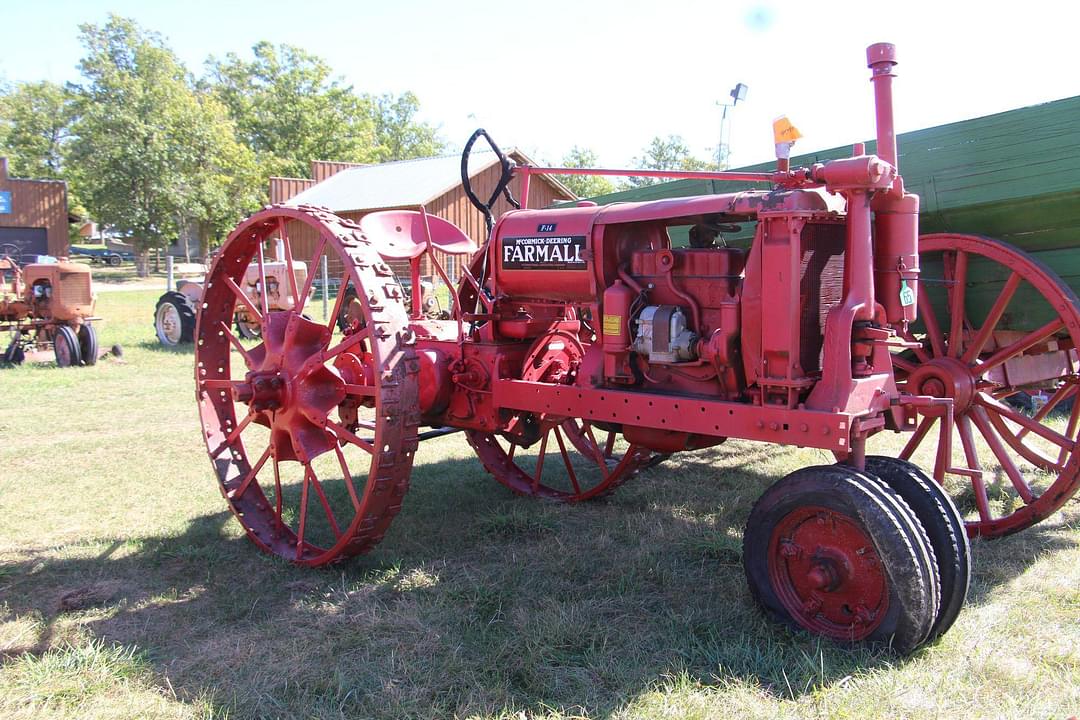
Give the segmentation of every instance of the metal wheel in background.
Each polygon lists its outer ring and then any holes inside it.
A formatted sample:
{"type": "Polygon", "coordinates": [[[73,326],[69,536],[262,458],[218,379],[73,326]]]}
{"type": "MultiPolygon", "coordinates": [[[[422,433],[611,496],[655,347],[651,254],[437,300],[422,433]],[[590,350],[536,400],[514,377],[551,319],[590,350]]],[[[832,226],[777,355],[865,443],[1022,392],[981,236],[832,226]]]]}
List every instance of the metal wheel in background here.
{"type": "Polygon", "coordinates": [[[398,283],[355,224],[320,208],[274,206],[247,218],[230,236],[208,275],[196,333],[196,376],[203,433],[215,473],[232,512],[258,547],[300,565],[321,565],[367,551],[382,539],[406,492],[417,443],[418,407],[418,366],[398,283]],[[313,273],[303,289],[291,287],[291,297],[302,298],[292,310],[270,312],[264,300],[247,298],[240,285],[250,265],[262,266],[265,249],[281,238],[292,284],[293,248],[286,229],[291,222],[305,225],[317,239],[311,252],[304,255],[309,267],[317,267],[324,252],[344,268],[340,287],[356,286],[364,320],[363,328],[344,336],[335,333],[338,307],[328,323],[317,323],[303,316],[313,273]],[[250,349],[241,344],[232,329],[238,303],[262,327],[262,342],[250,349]]]}
{"type": "Polygon", "coordinates": [[[993,537],[1016,532],[1045,519],[1075,494],[1080,483],[1080,464],[1075,456],[1080,428],[1080,380],[1077,374],[1077,349],[1080,345],[1080,300],[1054,272],[1018,248],[986,237],[938,233],[920,238],[922,275],[919,284],[917,324],[909,338],[922,346],[893,356],[899,388],[908,393],[952,398],[954,407],[953,458],[946,457],[944,427],[938,412],[921,415],[916,430],[899,456],[931,469],[934,479],[949,491],[958,505],[968,516],[968,535],[993,537]],[[1047,394],[1048,402],[1032,416],[1008,404],[1009,397],[1028,392],[1047,394]],[[950,472],[950,466],[964,472],[950,472]]]}

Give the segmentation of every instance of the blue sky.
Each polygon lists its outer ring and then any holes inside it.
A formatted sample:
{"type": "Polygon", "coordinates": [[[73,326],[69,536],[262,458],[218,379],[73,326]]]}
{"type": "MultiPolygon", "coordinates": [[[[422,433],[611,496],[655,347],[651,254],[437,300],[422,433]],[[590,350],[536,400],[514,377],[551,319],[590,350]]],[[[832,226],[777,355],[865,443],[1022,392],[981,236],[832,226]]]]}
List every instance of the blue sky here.
{"type": "Polygon", "coordinates": [[[289,42],[320,55],[361,92],[412,92],[420,96],[425,119],[439,126],[452,147],[459,147],[475,127],[483,124],[503,146],[518,145],[539,160],[556,161],[574,144],[594,149],[606,166],[627,166],[654,135],[680,134],[700,157],[715,151],[720,121],[718,103],[738,81],[749,85],[748,97],[733,113],[731,127],[734,165],[763,161],[772,157],[771,120],[786,113],[803,133],[797,153],[872,138],[873,114],[864,47],[879,40],[897,43],[900,55],[896,96],[898,129],[905,131],[1080,94],[1076,54],[1080,3],[1012,3],[803,1],[661,2],[471,2],[467,0],[375,2],[209,2],[83,1],[39,0],[33,3],[12,3],[0,13],[0,79],[77,81],[78,23],[103,23],[109,11],[129,17],[163,34],[179,57],[198,75],[207,55],[246,54],[256,41],[289,42]]]}

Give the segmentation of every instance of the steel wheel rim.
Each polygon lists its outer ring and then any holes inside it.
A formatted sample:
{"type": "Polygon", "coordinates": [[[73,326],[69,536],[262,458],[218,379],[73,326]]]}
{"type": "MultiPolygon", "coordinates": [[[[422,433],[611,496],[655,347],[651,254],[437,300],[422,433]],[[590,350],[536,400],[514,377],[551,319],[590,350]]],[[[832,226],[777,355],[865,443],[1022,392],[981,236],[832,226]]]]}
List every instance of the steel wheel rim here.
{"type": "Polygon", "coordinates": [[[803,506],[789,513],[773,528],[768,549],[768,566],[769,578],[781,603],[795,621],[808,630],[837,640],[856,641],[864,639],[874,632],[886,616],[889,604],[888,580],[880,558],[871,539],[858,520],[838,511],[818,506],[803,506]]]}
{"type": "Polygon", "coordinates": [[[179,345],[182,332],[182,323],[179,312],[172,303],[165,303],[158,309],[156,326],[158,330],[158,338],[163,344],[170,345],[179,345]]]}
{"type": "Polygon", "coordinates": [[[920,324],[924,330],[923,348],[895,359],[899,388],[914,394],[955,396],[957,407],[952,443],[962,469],[983,471],[985,459],[998,465],[993,482],[996,495],[992,500],[984,476],[949,474],[941,436],[945,427],[933,415],[920,415],[916,430],[899,456],[908,461],[930,437],[933,450],[933,477],[941,486],[954,477],[970,486],[972,511],[979,518],[966,521],[968,535],[993,537],[1013,533],[1039,522],[1061,507],[1080,487],[1080,462],[1075,451],[1080,431],[1080,401],[1074,403],[1062,433],[1041,423],[1063,401],[1080,397],[1080,382],[1075,373],[1066,372],[1042,414],[1027,418],[1001,401],[1008,392],[1023,391],[1023,385],[989,386],[988,380],[1000,373],[1006,362],[1023,354],[1026,349],[1065,339],[1074,349],[1080,346],[1080,304],[1072,290],[1049,269],[1022,251],[992,239],[972,235],[938,234],[920,238],[920,253],[924,258],[941,256],[942,278],[925,278],[920,282],[919,305],[920,324]],[[1019,291],[1034,292],[1046,306],[1047,322],[1000,347],[995,345],[993,333],[1007,314],[1019,291]],[[972,261],[994,263],[1008,274],[984,318],[966,317],[973,276],[968,273],[972,261]],[[930,301],[927,283],[938,282],[945,296],[945,315],[939,318],[930,301]],[[1053,478],[1043,488],[1032,482],[1040,471],[1053,478]],[[1055,458],[1043,451],[1048,447],[1057,453],[1055,458]],[[961,339],[959,346],[952,343],[954,336],[961,339]]]}
{"type": "Polygon", "coordinates": [[[495,434],[467,430],[466,436],[485,468],[496,480],[516,493],[561,502],[576,502],[592,499],[611,492],[644,466],[652,458],[652,452],[646,448],[630,445],[624,449],[616,445],[618,435],[616,431],[597,428],[587,421],[570,418],[559,422],[544,422],[538,440],[526,449],[510,439],[495,434]]]}
{"type": "Polygon", "coordinates": [[[417,362],[397,281],[355,224],[318,208],[271,207],[247,219],[233,232],[211,268],[197,322],[196,377],[204,438],[224,497],[250,538],[262,549],[302,565],[321,565],[364,552],[379,542],[402,505],[417,444],[417,362]],[[288,267],[293,261],[287,225],[298,221],[318,234],[308,267],[316,265],[324,252],[343,264],[341,287],[358,287],[367,327],[346,337],[333,335],[337,308],[328,323],[317,323],[302,316],[314,275],[309,275],[303,294],[292,292],[305,301],[290,311],[268,312],[265,301],[245,299],[239,284],[250,263],[264,264],[261,249],[270,238],[282,238],[288,267]],[[265,338],[253,348],[245,348],[232,333],[231,325],[238,302],[262,322],[265,338]],[[346,403],[371,407],[367,417],[354,423],[341,408],[346,403]],[[257,437],[261,425],[269,439],[248,451],[246,440],[257,437]],[[300,478],[297,489],[286,482],[286,472],[300,478]],[[318,524],[324,531],[325,543],[312,536],[318,524]],[[241,378],[233,378],[233,362],[244,372],[241,378]],[[362,344],[363,358],[353,354],[362,344]]]}

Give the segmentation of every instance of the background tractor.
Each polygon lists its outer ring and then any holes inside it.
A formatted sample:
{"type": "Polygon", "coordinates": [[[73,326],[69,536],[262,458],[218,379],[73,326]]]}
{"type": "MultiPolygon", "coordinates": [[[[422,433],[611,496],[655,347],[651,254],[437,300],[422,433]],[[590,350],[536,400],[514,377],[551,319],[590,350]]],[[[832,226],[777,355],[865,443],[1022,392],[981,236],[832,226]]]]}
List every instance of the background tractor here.
{"type": "MultiPolygon", "coordinates": [[[[293,296],[288,289],[304,284],[307,278],[307,266],[302,262],[296,262],[293,267],[295,273],[293,282],[289,282],[286,275],[288,269],[283,261],[265,261],[249,267],[240,285],[248,303],[235,308],[234,326],[240,337],[247,339],[259,338],[261,331],[260,326],[253,318],[251,307],[263,302],[262,288],[266,287],[266,303],[271,312],[291,310],[296,304],[293,296]]],[[[197,310],[204,296],[204,280],[195,280],[180,280],[175,290],[165,292],[157,301],[154,319],[155,332],[160,342],[168,347],[192,342],[195,330],[197,310]]]]}
{"type": "Polygon", "coordinates": [[[69,262],[64,258],[35,262],[21,266],[9,255],[0,256],[0,331],[10,334],[3,352],[4,363],[21,365],[28,352],[53,350],[57,366],[64,367],[96,364],[98,357],[98,338],[92,323],[100,318],[93,317],[95,297],[92,291],[91,271],[86,265],[69,262]]]}

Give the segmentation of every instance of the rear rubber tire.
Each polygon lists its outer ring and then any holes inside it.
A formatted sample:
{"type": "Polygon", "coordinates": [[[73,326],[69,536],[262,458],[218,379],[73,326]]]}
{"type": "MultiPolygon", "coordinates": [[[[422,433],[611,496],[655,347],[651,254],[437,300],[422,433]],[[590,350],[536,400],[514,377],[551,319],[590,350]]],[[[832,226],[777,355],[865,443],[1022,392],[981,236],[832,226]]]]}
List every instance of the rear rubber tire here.
{"type": "Polygon", "coordinates": [[[170,347],[193,342],[194,333],[196,324],[196,311],[189,297],[180,292],[170,291],[163,294],[157,301],[154,324],[157,337],[161,344],[170,347]]]}

